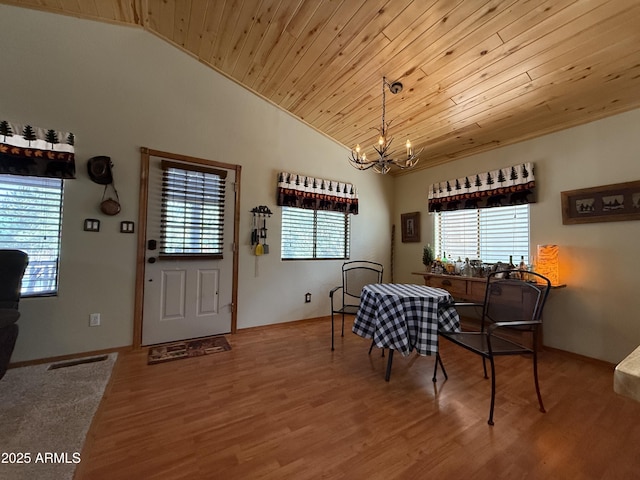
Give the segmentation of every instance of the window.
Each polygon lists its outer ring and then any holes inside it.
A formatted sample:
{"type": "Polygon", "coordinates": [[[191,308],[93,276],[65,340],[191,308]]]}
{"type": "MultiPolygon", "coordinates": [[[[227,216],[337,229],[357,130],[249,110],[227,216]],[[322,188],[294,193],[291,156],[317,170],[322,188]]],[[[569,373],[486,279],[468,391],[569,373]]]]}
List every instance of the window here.
{"type": "Polygon", "coordinates": [[[0,249],[17,249],[25,251],[29,257],[29,264],[23,278],[21,296],[52,295],[58,292],[58,272],[61,232],[63,180],[59,179],[27,176],[9,175],[2,174],[0,178],[0,249]]]}
{"type": "Polygon", "coordinates": [[[160,254],[166,256],[204,256],[222,259],[223,248],[225,184],[226,172],[213,169],[163,161],[162,208],[160,254]]]}
{"type": "Polygon", "coordinates": [[[317,259],[349,259],[350,234],[349,223],[349,215],[341,212],[314,210],[282,206],[282,214],[281,259],[286,260],[317,259]]]}
{"type": "Polygon", "coordinates": [[[461,210],[437,213],[435,221],[436,249],[436,254],[441,256],[446,252],[447,258],[480,259],[485,263],[508,262],[510,256],[513,257],[514,264],[518,264],[522,255],[529,264],[529,204],[470,210],[461,210]]]}

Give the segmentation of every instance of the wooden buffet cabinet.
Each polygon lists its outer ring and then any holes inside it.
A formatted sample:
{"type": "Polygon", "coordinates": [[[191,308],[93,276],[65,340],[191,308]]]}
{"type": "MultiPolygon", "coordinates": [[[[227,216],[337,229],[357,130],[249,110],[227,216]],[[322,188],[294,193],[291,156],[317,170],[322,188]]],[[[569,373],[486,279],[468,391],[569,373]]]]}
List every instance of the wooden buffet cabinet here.
{"type": "Polygon", "coordinates": [[[478,303],[483,303],[485,294],[486,284],[486,279],[479,277],[469,277],[441,274],[437,274],[426,272],[411,272],[415,275],[421,275],[424,280],[424,285],[432,287],[441,288],[449,291],[456,300],[461,300],[478,303]]]}

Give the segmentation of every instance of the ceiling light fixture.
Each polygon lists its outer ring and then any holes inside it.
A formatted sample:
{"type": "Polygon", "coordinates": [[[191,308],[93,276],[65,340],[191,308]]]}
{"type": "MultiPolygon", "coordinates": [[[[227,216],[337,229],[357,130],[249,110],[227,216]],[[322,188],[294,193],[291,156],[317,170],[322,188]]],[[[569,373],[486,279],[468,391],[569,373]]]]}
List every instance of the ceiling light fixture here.
{"type": "Polygon", "coordinates": [[[390,123],[385,121],[386,107],[385,95],[387,87],[392,94],[396,94],[402,91],[404,85],[397,81],[390,84],[383,76],[382,91],[382,122],[380,128],[376,128],[379,132],[379,137],[377,145],[372,146],[377,153],[377,158],[370,160],[366,158],[366,153],[361,153],[361,148],[359,144],[352,151],[349,160],[352,166],[360,170],[366,170],[372,168],[376,173],[385,174],[389,172],[393,166],[403,169],[411,168],[417,164],[419,160],[418,155],[421,153],[422,149],[416,153],[413,150],[410,140],[406,140],[406,156],[403,158],[393,159],[392,154],[389,150],[393,139],[388,137],[388,131],[390,123]]]}

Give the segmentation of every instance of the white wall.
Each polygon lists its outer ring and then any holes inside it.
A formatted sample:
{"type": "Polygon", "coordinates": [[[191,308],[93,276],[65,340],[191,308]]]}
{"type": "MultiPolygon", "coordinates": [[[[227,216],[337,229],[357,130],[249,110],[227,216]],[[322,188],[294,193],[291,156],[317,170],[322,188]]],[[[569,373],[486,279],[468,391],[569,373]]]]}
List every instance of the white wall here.
{"type": "Polygon", "coordinates": [[[640,235],[640,221],[632,221],[569,225],[562,225],[560,192],[640,179],[640,134],[640,109],[630,112],[532,140],[509,146],[397,178],[396,185],[394,222],[399,225],[401,213],[420,210],[422,214],[422,242],[418,244],[402,244],[398,238],[396,246],[396,281],[420,281],[410,272],[424,270],[421,261],[423,244],[433,242],[433,217],[427,213],[427,190],[430,183],[525,162],[535,162],[538,203],[531,205],[530,231],[531,254],[535,255],[536,246],[540,244],[556,244],[560,246],[560,282],[568,284],[565,289],[552,291],[544,317],[544,343],[549,346],[616,363],[622,359],[640,344],[640,296],[637,292],[640,261],[638,242],[640,235]]]}
{"type": "Polygon", "coordinates": [[[119,221],[137,219],[141,146],[242,165],[238,327],[242,328],[328,315],[328,290],[339,283],[340,261],[280,262],[279,255],[280,209],[275,206],[276,172],[283,170],[354,183],[360,193],[360,214],[353,218],[352,256],[389,263],[393,179],[359,172],[347,165],[347,150],[294,118],[154,36],[139,29],[106,24],[0,5],[0,40],[3,68],[0,80],[1,118],[75,133],[78,179],[65,182],[64,211],[59,293],[57,297],[24,299],[21,303],[20,333],[12,361],[20,361],[128,345],[132,344],[136,245],[136,235],[119,234],[119,221]],[[95,155],[109,155],[114,163],[114,175],[123,208],[117,217],[107,217],[97,210],[103,188],[89,181],[85,161],[95,155]],[[250,248],[251,207],[267,205],[276,213],[269,224],[271,254],[259,258],[258,275],[250,248]],[[100,233],[83,232],[83,218],[100,218],[102,222],[100,233]],[[88,327],[88,315],[92,312],[102,313],[102,327],[88,327]],[[304,293],[312,292],[312,303],[304,304],[304,293]]]}

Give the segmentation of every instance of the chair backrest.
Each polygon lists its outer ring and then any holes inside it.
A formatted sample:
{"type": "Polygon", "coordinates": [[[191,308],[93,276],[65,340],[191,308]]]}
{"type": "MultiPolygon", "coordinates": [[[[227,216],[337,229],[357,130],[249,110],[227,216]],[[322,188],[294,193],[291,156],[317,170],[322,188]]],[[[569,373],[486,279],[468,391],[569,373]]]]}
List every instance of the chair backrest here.
{"type": "Polygon", "coordinates": [[[25,252],[18,250],[8,250],[2,249],[0,252],[0,308],[10,308],[17,309],[20,298],[20,294],[23,276],[28,264],[28,256],[25,252]]]}
{"type": "Polygon", "coordinates": [[[486,323],[502,322],[529,321],[541,320],[542,313],[551,285],[547,278],[539,274],[527,272],[527,279],[520,278],[521,273],[517,270],[494,272],[488,275],[482,323],[482,329],[486,328],[486,323]]]}
{"type": "Polygon", "coordinates": [[[367,261],[356,260],[356,261],[345,262],[342,267],[343,295],[343,305],[358,305],[362,289],[365,285],[378,283],[382,283],[383,271],[383,265],[379,263],[367,261]]]}

